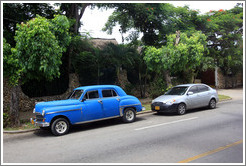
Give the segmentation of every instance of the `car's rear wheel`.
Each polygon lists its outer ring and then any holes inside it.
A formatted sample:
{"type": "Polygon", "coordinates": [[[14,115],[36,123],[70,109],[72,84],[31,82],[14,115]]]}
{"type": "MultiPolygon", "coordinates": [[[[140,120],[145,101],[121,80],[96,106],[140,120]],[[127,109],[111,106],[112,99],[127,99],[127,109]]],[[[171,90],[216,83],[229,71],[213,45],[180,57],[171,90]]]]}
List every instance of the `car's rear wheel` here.
{"type": "Polygon", "coordinates": [[[212,109],[216,108],[216,103],[215,99],[211,99],[209,103],[209,108],[212,109]]]}
{"type": "Polygon", "coordinates": [[[186,105],[184,103],[180,103],[177,108],[177,113],[180,115],[184,115],[186,112],[186,105]]]}
{"type": "Polygon", "coordinates": [[[127,123],[130,123],[135,121],[136,115],[135,110],[132,108],[127,108],[124,112],[123,117],[123,121],[127,123]]]}
{"type": "Polygon", "coordinates": [[[69,122],[64,118],[59,118],[57,119],[53,122],[51,126],[51,130],[54,135],[59,136],[67,134],[69,130],[69,122]]]}

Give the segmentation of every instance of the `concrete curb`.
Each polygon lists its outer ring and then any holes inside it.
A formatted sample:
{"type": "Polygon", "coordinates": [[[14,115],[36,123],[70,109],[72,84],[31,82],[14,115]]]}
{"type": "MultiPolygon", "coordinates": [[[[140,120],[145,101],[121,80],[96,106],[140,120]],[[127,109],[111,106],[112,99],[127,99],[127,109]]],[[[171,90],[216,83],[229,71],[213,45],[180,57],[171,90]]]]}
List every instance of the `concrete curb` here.
{"type": "Polygon", "coordinates": [[[224,99],[219,101],[219,102],[223,102],[228,101],[233,99],[231,98],[227,99],[224,99]]]}
{"type": "MultiPolygon", "coordinates": [[[[3,133],[9,134],[13,134],[22,133],[30,132],[34,131],[39,130],[38,127],[37,129],[33,129],[21,130],[15,130],[9,131],[3,130],[3,133]]],[[[153,111],[151,110],[147,110],[145,111],[136,113],[138,114],[136,115],[148,114],[149,113],[153,113],[153,111]]],[[[231,97],[230,99],[225,99],[218,102],[223,102],[228,101],[233,99],[231,97]]]]}
{"type": "Polygon", "coordinates": [[[40,129],[28,129],[26,130],[13,130],[9,131],[3,130],[3,133],[10,134],[12,134],[23,133],[35,131],[40,129]]]}

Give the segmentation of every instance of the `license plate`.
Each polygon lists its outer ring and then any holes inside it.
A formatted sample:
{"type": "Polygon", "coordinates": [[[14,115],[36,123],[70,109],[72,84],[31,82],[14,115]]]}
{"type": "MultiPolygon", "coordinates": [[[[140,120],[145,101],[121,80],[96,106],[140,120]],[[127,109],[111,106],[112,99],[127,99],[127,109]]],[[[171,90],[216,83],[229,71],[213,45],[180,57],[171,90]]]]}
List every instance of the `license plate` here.
{"type": "Polygon", "coordinates": [[[160,106],[155,106],[155,110],[160,110],[160,106]]]}

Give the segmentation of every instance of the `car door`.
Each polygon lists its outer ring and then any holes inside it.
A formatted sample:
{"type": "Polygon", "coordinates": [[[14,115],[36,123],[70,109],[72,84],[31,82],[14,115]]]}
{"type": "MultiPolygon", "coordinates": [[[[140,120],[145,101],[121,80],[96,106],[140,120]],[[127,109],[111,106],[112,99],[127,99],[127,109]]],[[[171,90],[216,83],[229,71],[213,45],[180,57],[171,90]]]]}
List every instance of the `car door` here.
{"type": "Polygon", "coordinates": [[[93,90],[91,91],[87,91],[83,98],[84,107],[82,109],[82,121],[87,121],[99,119],[103,118],[103,111],[102,102],[99,96],[98,90],[93,90]]]}
{"type": "Polygon", "coordinates": [[[209,91],[209,88],[207,86],[203,85],[200,85],[198,86],[199,94],[200,103],[199,101],[200,104],[199,107],[203,107],[208,105],[210,99],[210,95],[211,95],[209,91]]]}
{"type": "Polygon", "coordinates": [[[198,101],[199,96],[198,95],[198,86],[196,85],[194,86],[193,86],[189,89],[188,94],[189,92],[193,92],[193,94],[191,95],[187,95],[187,108],[190,109],[197,108],[199,106],[198,101]]]}
{"type": "Polygon", "coordinates": [[[118,96],[115,90],[111,89],[105,89],[103,90],[102,91],[102,103],[104,115],[106,117],[111,117],[118,116],[120,115],[119,106],[120,96],[118,96]]]}

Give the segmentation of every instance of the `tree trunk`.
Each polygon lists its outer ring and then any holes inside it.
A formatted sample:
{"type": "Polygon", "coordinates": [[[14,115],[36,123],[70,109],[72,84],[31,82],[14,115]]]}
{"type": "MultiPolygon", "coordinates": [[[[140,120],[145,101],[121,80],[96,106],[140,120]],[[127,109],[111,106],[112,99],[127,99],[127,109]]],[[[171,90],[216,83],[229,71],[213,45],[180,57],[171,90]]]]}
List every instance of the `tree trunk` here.
{"type": "Polygon", "coordinates": [[[144,80],[143,92],[143,96],[145,99],[146,89],[147,82],[148,76],[148,71],[146,69],[144,80]]]}
{"type": "Polygon", "coordinates": [[[120,86],[121,86],[120,73],[120,67],[117,66],[116,69],[116,74],[117,78],[116,83],[117,84],[120,86]]]}
{"type": "Polygon", "coordinates": [[[97,83],[99,86],[100,82],[100,69],[99,60],[97,60],[97,83]]]}
{"type": "Polygon", "coordinates": [[[74,29],[74,33],[77,34],[78,34],[79,30],[78,31],[79,24],[79,20],[80,22],[78,13],[79,11],[78,4],[75,4],[74,7],[74,15],[76,22],[75,20],[74,29]]]}
{"type": "Polygon", "coordinates": [[[171,79],[169,72],[170,71],[165,71],[163,72],[164,76],[164,77],[166,81],[166,83],[168,88],[172,86],[171,79]]]}
{"type": "Polygon", "coordinates": [[[87,6],[91,5],[89,4],[83,4],[82,8],[80,10],[78,4],[75,4],[74,7],[74,16],[76,21],[74,27],[74,33],[77,34],[79,33],[79,23],[82,17],[87,6]]]}
{"type": "Polygon", "coordinates": [[[143,93],[142,82],[142,78],[140,70],[139,71],[139,81],[140,91],[140,95],[142,99],[143,97],[143,93]]]}
{"type": "Polygon", "coordinates": [[[180,39],[180,31],[176,31],[176,36],[175,45],[176,47],[179,43],[180,39]]]}
{"type": "MultiPolygon", "coordinates": [[[[87,6],[91,5],[89,4],[83,4],[82,8],[80,9],[78,4],[76,3],[72,3],[70,7],[70,11],[66,11],[67,13],[66,15],[68,18],[75,19],[75,23],[72,29],[72,26],[70,30],[76,35],[79,33],[79,23],[82,17],[87,6]]],[[[71,46],[69,47],[68,58],[68,71],[70,74],[71,66],[71,57],[73,53],[73,46],[71,46]]]]}
{"type": "Polygon", "coordinates": [[[13,125],[14,126],[18,126],[20,125],[19,116],[19,90],[20,86],[18,85],[13,87],[12,87],[11,91],[11,95],[10,110],[10,118],[11,122],[13,125]]]}

